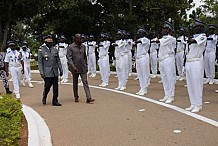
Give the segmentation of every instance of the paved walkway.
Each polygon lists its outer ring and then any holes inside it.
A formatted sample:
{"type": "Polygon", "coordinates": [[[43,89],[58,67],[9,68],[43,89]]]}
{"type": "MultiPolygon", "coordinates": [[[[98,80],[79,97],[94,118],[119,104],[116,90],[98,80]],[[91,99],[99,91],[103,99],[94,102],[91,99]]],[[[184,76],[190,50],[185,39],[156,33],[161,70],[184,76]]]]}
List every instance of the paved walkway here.
{"type": "Polygon", "coordinates": [[[75,103],[73,99],[72,88],[72,84],[61,84],[59,101],[64,106],[60,107],[55,107],[51,106],[52,94],[50,93],[47,101],[47,105],[43,106],[41,102],[43,86],[39,74],[33,74],[33,81],[38,81],[33,83],[35,87],[31,89],[27,87],[21,87],[22,102],[31,107],[41,115],[45,120],[50,130],[51,134],[52,142],[54,146],[139,146],[196,146],[214,146],[218,144],[218,130],[217,126],[218,116],[218,95],[214,92],[218,85],[205,85],[203,101],[206,102],[203,106],[203,110],[198,114],[192,114],[183,110],[184,108],[189,106],[189,101],[186,88],[184,86],[185,82],[177,82],[176,89],[176,98],[174,103],[170,105],[163,104],[157,101],[159,99],[163,97],[163,93],[162,84],[157,83],[160,78],[152,79],[151,84],[148,89],[148,94],[140,99],[140,97],[133,94],[139,90],[138,81],[133,80],[134,77],[130,77],[127,85],[127,89],[123,92],[117,92],[113,89],[117,86],[117,79],[111,74],[109,87],[102,89],[97,86],[101,83],[99,74],[96,78],[89,78],[89,83],[91,86],[91,91],[92,95],[97,101],[93,104],[86,104],[84,92],[82,87],[79,88],[80,99],[80,103],[75,103]]]}

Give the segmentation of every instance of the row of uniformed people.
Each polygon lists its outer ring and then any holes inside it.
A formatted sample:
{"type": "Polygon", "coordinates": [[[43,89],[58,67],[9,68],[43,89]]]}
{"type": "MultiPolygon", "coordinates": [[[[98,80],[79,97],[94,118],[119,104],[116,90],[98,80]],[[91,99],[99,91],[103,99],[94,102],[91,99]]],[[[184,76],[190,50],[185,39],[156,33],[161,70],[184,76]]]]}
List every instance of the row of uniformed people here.
{"type": "MultiPolygon", "coordinates": [[[[165,97],[159,100],[166,103],[170,103],[174,101],[175,89],[176,77],[176,73],[175,60],[177,60],[177,69],[181,80],[184,76],[182,72],[184,65],[185,64],[185,73],[187,77],[187,81],[188,91],[190,99],[191,105],[187,110],[194,112],[199,112],[202,108],[203,75],[204,66],[204,62],[206,67],[207,60],[206,62],[207,53],[213,53],[212,57],[207,58],[212,58],[210,66],[213,66],[212,72],[215,73],[214,65],[215,63],[215,51],[217,41],[217,37],[214,32],[216,27],[214,25],[210,25],[209,29],[211,30],[210,36],[207,38],[204,32],[205,27],[202,22],[196,19],[193,28],[193,35],[187,40],[184,35],[184,31],[185,30],[181,29],[181,35],[177,40],[171,35],[174,29],[172,25],[168,22],[166,22],[162,33],[162,38],[158,39],[156,37],[154,42],[147,40],[146,33],[143,29],[138,32],[139,34],[135,43],[137,45],[135,54],[136,60],[136,69],[139,76],[139,79],[141,90],[136,94],[143,95],[147,93],[147,89],[149,77],[149,65],[148,52],[150,43],[157,46],[157,43],[159,43],[159,50],[158,56],[159,60],[159,66],[164,89],[165,97]],[[188,54],[186,56],[187,59],[186,64],[184,62],[184,54],[188,54]],[[203,61],[203,53],[205,50],[205,58],[203,61]],[[175,48],[177,48],[176,55],[175,54],[175,48]]],[[[118,62],[116,67],[118,72],[118,87],[116,89],[124,90],[127,78],[125,70],[125,63],[128,59],[124,59],[126,53],[125,49],[120,49],[124,46],[119,38],[115,43],[115,56],[118,62]]],[[[153,49],[151,46],[150,53],[153,54],[153,49]]],[[[154,46],[157,50],[158,48],[154,46]]]]}
{"type": "MultiPolygon", "coordinates": [[[[163,84],[165,94],[164,98],[159,100],[166,103],[170,103],[174,101],[175,88],[176,78],[176,69],[175,64],[177,64],[177,70],[181,81],[184,77],[184,54],[187,53],[187,57],[186,74],[189,73],[187,76],[187,81],[189,94],[192,98],[191,99],[191,107],[186,109],[195,112],[197,112],[201,110],[202,101],[199,100],[202,99],[202,93],[200,92],[196,93],[196,90],[191,90],[194,86],[198,89],[202,88],[201,82],[196,84],[196,79],[193,79],[194,75],[190,75],[190,71],[193,68],[189,68],[191,63],[195,63],[200,60],[203,66],[203,60],[199,59],[199,54],[204,54],[197,49],[195,50],[190,48],[193,45],[198,48],[203,47],[205,49],[204,41],[205,37],[201,37],[202,41],[196,40],[195,37],[200,35],[194,35],[193,39],[194,43],[187,42],[187,39],[184,35],[184,29],[180,28],[180,34],[179,38],[175,39],[172,35],[174,28],[169,22],[165,22],[165,25],[162,34],[162,38],[153,37],[151,41],[148,39],[146,30],[142,29],[138,30],[137,40],[134,42],[129,38],[122,38],[123,32],[118,31],[117,36],[117,41],[112,44],[115,48],[116,68],[118,79],[118,87],[115,89],[125,90],[128,77],[128,75],[130,72],[130,66],[132,66],[132,60],[129,56],[132,45],[136,45],[135,54],[136,63],[136,67],[137,73],[139,77],[140,89],[136,94],[143,95],[147,94],[147,89],[149,82],[150,71],[149,66],[149,56],[148,51],[150,51],[150,59],[153,76],[154,78],[157,73],[157,49],[159,49],[158,57],[159,59],[159,67],[163,84]],[[176,49],[176,55],[175,52],[175,47],[176,49]],[[198,101],[198,103],[194,101],[198,101]]],[[[87,53],[89,69],[91,77],[95,77],[96,73],[96,62],[95,49],[98,48],[100,73],[101,74],[102,82],[99,86],[106,87],[108,84],[110,73],[109,59],[108,52],[111,43],[108,40],[108,34],[102,32],[100,43],[97,45],[96,41],[94,41],[94,36],[90,36],[91,39],[87,42],[83,42],[87,49],[87,53]]],[[[203,67],[201,65],[202,73],[197,72],[197,76],[201,74],[201,78],[197,81],[203,81],[203,67]]],[[[198,28],[198,30],[202,26],[196,19],[196,24],[194,25],[194,29],[198,28]]],[[[199,36],[204,36],[203,31],[195,32],[195,33],[203,34],[199,36]]],[[[210,29],[214,29],[214,25],[208,28],[210,29]]],[[[213,40],[217,40],[215,37],[213,40]]],[[[209,42],[206,44],[211,44],[209,42]]],[[[215,60],[212,61],[215,63],[215,60]]],[[[210,41],[210,39],[206,40],[210,41]]]]}
{"type": "Polygon", "coordinates": [[[33,86],[31,82],[31,74],[30,65],[31,55],[30,50],[27,45],[25,41],[23,44],[22,49],[18,46],[15,45],[17,44],[13,41],[9,41],[7,50],[4,61],[5,62],[5,66],[6,76],[9,76],[9,72],[10,72],[12,79],[13,83],[14,91],[13,91],[16,97],[16,98],[20,98],[19,84],[20,85],[21,83],[24,87],[25,86],[25,82],[28,82],[29,87],[33,88],[33,86]],[[22,74],[24,74],[23,79],[20,78],[22,78],[22,74]]]}

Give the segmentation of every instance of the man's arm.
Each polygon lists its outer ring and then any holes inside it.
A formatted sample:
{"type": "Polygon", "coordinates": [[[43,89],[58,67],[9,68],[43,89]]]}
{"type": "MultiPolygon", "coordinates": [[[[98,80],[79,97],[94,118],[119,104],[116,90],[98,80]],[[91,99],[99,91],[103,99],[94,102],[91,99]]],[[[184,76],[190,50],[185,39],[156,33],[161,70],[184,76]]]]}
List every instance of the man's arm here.
{"type": "Polygon", "coordinates": [[[24,74],[24,61],[22,59],[21,62],[22,68],[21,73],[24,74]]]}
{"type": "Polygon", "coordinates": [[[9,75],[9,70],[8,72],[9,68],[8,70],[9,66],[9,63],[5,62],[5,70],[7,78],[9,75]]]}
{"type": "Polygon", "coordinates": [[[78,71],[73,62],[72,57],[73,59],[73,54],[71,46],[70,45],[67,49],[67,57],[68,63],[72,68],[73,71],[77,72],[78,71]]]}
{"type": "Polygon", "coordinates": [[[61,63],[59,56],[58,49],[57,51],[57,55],[58,55],[56,59],[57,59],[58,67],[60,72],[60,76],[64,75],[63,74],[63,71],[61,63]]]}
{"type": "Polygon", "coordinates": [[[45,77],[43,67],[44,66],[42,53],[42,49],[39,49],[38,52],[38,67],[41,77],[44,78],[45,77]]]}

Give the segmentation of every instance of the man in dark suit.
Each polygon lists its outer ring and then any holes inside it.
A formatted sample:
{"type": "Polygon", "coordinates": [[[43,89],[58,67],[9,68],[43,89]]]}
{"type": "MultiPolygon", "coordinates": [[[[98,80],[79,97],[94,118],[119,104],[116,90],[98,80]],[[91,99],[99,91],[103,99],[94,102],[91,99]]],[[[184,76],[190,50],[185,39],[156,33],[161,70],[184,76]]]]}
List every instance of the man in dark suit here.
{"type": "Polygon", "coordinates": [[[91,96],[88,84],[87,77],[88,68],[87,63],[87,59],[85,47],[86,46],[82,45],[82,39],[81,34],[76,34],[74,38],[74,43],[71,44],[68,48],[67,52],[67,56],[68,62],[71,68],[71,71],[73,75],[73,87],[75,102],[79,102],[78,87],[78,78],[80,74],[80,76],[82,80],[84,89],[86,94],[87,99],[86,102],[89,103],[96,101],[94,100],[96,99],[92,99],[91,96]]]}
{"type": "Polygon", "coordinates": [[[61,106],[61,105],[58,101],[58,81],[59,71],[61,77],[63,74],[63,73],[60,60],[58,53],[58,50],[53,47],[52,48],[53,42],[52,36],[49,35],[49,36],[44,37],[44,42],[45,44],[41,46],[41,49],[39,49],[38,54],[38,66],[40,73],[41,77],[43,78],[45,83],[44,86],[44,88],[43,97],[42,102],[44,106],[46,103],[46,99],[52,85],[53,85],[53,98],[52,105],[55,106],[61,106]]]}

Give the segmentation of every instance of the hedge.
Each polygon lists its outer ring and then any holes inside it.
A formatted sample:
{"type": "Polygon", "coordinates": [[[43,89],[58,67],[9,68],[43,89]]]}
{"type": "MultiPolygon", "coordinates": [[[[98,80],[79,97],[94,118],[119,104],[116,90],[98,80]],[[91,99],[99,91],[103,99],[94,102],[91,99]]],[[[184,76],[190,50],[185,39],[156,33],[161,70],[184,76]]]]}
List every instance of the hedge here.
{"type": "Polygon", "coordinates": [[[20,145],[18,144],[20,136],[21,123],[22,117],[22,108],[21,101],[16,99],[11,96],[13,95],[2,95],[2,96],[0,99],[0,145],[3,146],[16,146],[20,145]]]}

